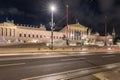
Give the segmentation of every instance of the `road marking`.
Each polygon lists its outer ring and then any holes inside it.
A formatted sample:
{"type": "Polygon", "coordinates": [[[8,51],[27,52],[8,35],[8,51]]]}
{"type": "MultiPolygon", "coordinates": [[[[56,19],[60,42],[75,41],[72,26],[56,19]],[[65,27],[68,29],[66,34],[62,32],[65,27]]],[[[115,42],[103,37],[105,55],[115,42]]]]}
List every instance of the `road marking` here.
{"type": "Polygon", "coordinates": [[[118,52],[110,51],[112,52],[106,52],[106,54],[118,54],[118,52]]]}
{"type": "Polygon", "coordinates": [[[70,59],[62,59],[59,61],[71,61],[74,60],[72,61],[77,60],[83,60],[87,58],[72,58],[70,59]]]}
{"type": "MultiPolygon", "coordinates": [[[[108,69],[108,66],[114,65],[114,67],[109,68],[109,69],[115,68],[115,67],[120,66],[120,63],[108,64],[107,65],[95,66],[94,67],[89,67],[89,68],[82,68],[82,69],[70,70],[70,71],[60,72],[60,73],[53,73],[54,74],[42,75],[42,76],[36,76],[36,77],[25,78],[20,80],[34,80],[39,78],[41,80],[40,78],[52,77],[51,76],[58,76],[58,75],[67,74],[68,73],[69,74],[69,73],[74,73],[74,72],[82,71],[84,73],[85,70],[85,72],[92,69],[100,68],[101,67],[101,68],[107,68],[108,69]]],[[[57,80],[62,80],[62,79],[57,79],[57,80]]],[[[47,80],[50,80],[50,79],[47,79],[47,80]]],[[[44,79],[41,79],[44,80],[44,79]]],[[[64,79],[63,79],[64,80],[64,79]]],[[[65,80],[66,80],[66,79],[65,80]]]]}
{"type": "Polygon", "coordinates": [[[87,69],[91,69],[95,67],[93,67],[89,68],[79,69],[67,71],[63,72],[50,74],[46,75],[38,76],[29,78],[21,79],[22,80],[33,80],[39,78],[43,78],[53,76],[59,75],[63,74],[70,73],[78,71],[83,71],[87,69]]]}
{"type": "Polygon", "coordinates": [[[0,65],[0,67],[4,67],[11,66],[23,65],[27,63],[14,63],[12,64],[8,64],[0,65]]]}
{"type": "Polygon", "coordinates": [[[101,56],[104,58],[116,57],[115,56],[117,55],[109,55],[105,56],[101,56]]]}
{"type": "Polygon", "coordinates": [[[64,57],[76,56],[80,56],[78,55],[50,55],[46,56],[47,55],[43,56],[36,56],[26,57],[22,57],[10,58],[4,58],[2,59],[1,57],[0,61],[4,61],[13,60],[17,60],[30,59],[40,59],[47,58],[51,58],[64,57]]]}

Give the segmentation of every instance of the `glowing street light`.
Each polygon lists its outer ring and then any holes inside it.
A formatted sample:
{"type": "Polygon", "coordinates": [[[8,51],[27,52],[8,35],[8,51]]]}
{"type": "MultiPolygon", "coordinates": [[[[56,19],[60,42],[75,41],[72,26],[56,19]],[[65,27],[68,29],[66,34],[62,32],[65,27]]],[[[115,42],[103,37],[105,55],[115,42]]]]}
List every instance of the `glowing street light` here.
{"type": "Polygon", "coordinates": [[[52,12],[55,11],[55,6],[53,5],[52,4],[51,9],[52,12]]]}
{"type": "Polygon", "coordinates": [[[55,10],[56,9],[54,5],[51,5],[50,10],[51,8],[51,47],[53,51],[53,29],[54,25],[53,18],[53,13],[55,10]]]}

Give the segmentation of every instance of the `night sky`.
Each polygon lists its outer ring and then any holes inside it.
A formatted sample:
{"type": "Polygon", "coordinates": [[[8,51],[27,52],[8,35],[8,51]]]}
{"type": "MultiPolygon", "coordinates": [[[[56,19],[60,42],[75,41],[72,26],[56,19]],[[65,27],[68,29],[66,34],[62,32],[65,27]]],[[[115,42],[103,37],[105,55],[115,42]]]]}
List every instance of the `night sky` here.
{"type": "Polygon", "coordinates": [[[94,33],[95,32],[99,32],[102,35],[104,35],[104,21],[105,23],[104,17],[107,16],[107,20],[108,26],[107,25],[108,30],[108,34],[109,32],[111,34],[113,27],[114,27],[117,33],[117,35],[120,35],[120,0],[0,0],[0,22],[4,22],[6,20],[6,16],[9,20],[14,20],[15,23],[21,24],[34,25],[38,25],[43,24],[47,26],[47,29],[50,29],[49,22],[50,24],[51,17],[51,13],[49,9],[50,4],[55,4],[57,9],[55,13],[54,11],[54,21],[56,25],[55,26],[56,30],[59,30],[63,28],[66,24],[66,5],[68,2],[69,6],[69,24],[77,23],[76,22],[76,21],[83,25],[84,25],[92,29],[94,33]]]}

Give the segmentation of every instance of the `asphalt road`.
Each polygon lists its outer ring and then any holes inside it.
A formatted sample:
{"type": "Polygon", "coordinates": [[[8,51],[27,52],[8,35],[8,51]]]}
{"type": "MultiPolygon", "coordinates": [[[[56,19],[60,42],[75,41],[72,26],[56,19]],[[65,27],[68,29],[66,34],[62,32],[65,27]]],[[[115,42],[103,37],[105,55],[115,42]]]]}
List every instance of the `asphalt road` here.
{"type": "MultiPolygon", "coordinates": [[[[55,74],[59,75],[60,74],[71,73],[73,71],[81,70],[86,71],[83,73],[85,74],[80,76],[83,76],[88,75],[92,73],[98,71],[104,71],[103,65],[110,65],[112,67],[111,63],[112,64],[119,63],[120,61],[120,54],[118,53],[90,53],[86,55],[85,53],[81,54],[77,54],[75,55],[73,54],[69,55],[63,54],[65,55],[36,55],[38,54],[32,55],[13,55],[7,56],[1,55],[0,58],[0,80],[42,80],[39,78],[44,77],[46,77],[46,75],[51,76],[55,75],[55,74]],[[102,66],[102,68],[99,67],[102,66]],[[95,67],[95,71],[94,69],[95,67]],[[88,71],[89,69],[89,73],[88,71]],[[91,69],[91,73],[90,72],[91,69]]],[[[67,76],[69,77],[68,74],[67,76]]],[[[46,79],[41,79],[44,80],[46,79]]],[[[55,79],[50,79],[53,80],[55,79]]],[[[79,74],[78,72],[77,74],[79,74]]],[[[48,80],[50,80],[49,78],[48,80]]],[[[109,66],[108,67],[109,69],[109,66]]]]}

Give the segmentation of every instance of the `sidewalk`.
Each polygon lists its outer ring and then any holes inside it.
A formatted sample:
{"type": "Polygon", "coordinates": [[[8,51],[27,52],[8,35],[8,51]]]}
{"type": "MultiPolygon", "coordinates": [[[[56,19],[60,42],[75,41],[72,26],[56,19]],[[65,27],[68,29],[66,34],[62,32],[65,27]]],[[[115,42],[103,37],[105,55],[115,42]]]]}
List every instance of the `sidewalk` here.
{"type": "Polygon", "coordinates": [[[107,72],[103,72],[95,74],[93,75],[101,80],[120,80],[120,74],[114,71],[105,71],[107,72]]]}
{"type": "Polygon", "coordinates": [[[71,48],[57,48],[52,50],[48,48],[0,48],[0,54],[7,54],[20,53],[20,54],[25,53],[27,54],[31,53],[35,54],[36,53],[40,53],[38,54],[43,53],[41,54],[45,53],[49,53],[47,54],[52,53],[81,53],[79,52],[83,53],[85,52],[86,53],[95,53],[108,52],[106,53],[110,52],[114,52],[112,53],[116,52],[120,52],[120,48],[94,48],[96,49],[89,48],[91,49],[87,48],[81,48],[83,49],[79,48],[75,48],[73,47],[71,48]]]}

